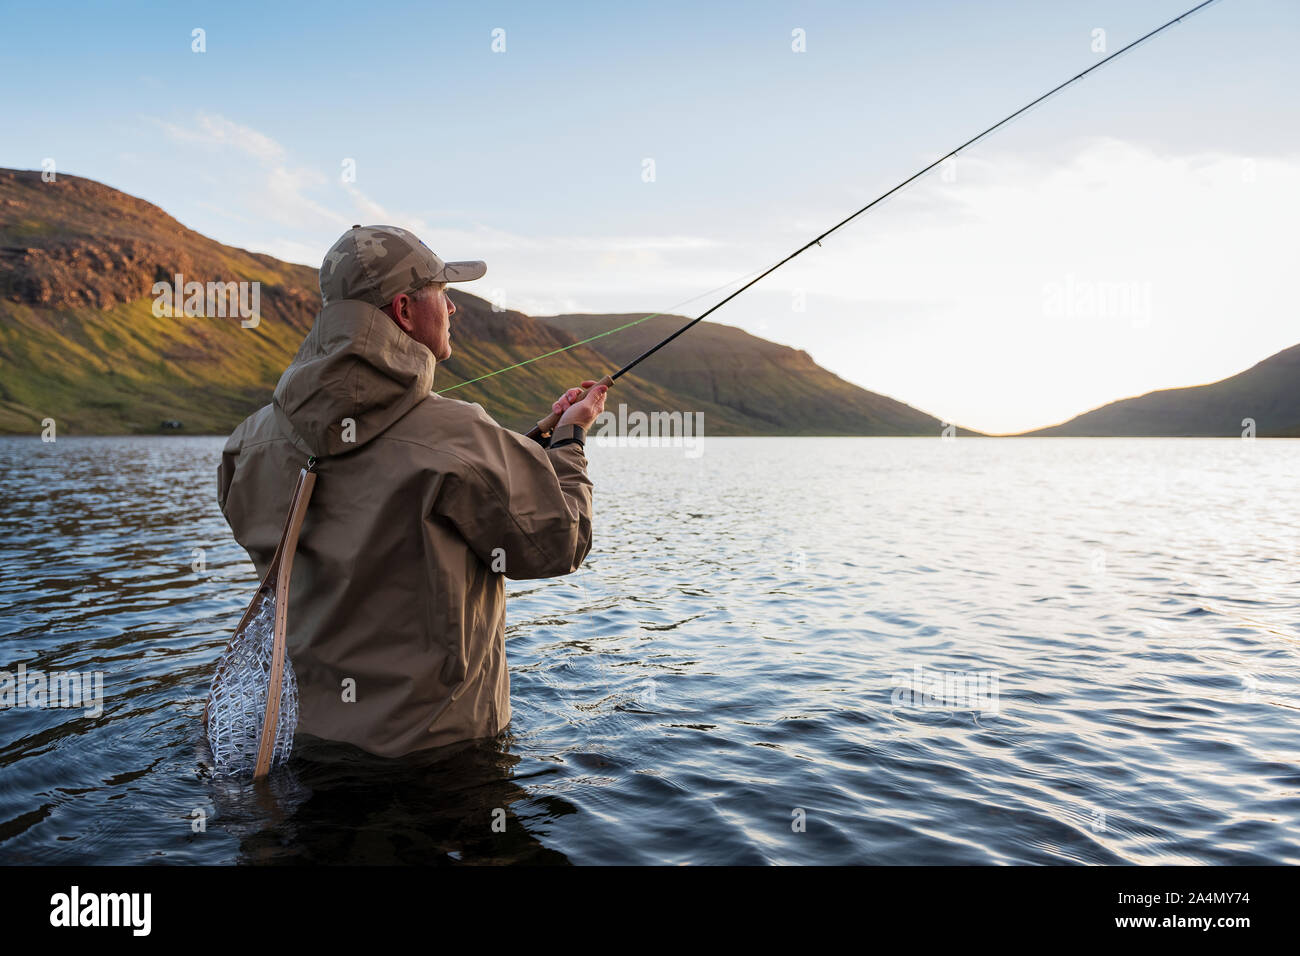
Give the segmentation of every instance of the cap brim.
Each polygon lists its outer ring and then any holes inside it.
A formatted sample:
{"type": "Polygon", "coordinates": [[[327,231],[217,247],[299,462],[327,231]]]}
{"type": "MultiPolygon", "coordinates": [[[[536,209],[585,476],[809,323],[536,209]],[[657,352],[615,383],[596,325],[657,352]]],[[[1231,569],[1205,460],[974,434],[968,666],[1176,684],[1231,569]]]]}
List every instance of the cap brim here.
{"type": "Polygon", "coordinates": [[[486,262],[479,260],[463,261],[445,262],[440,274],[435,281],[452,282],[463,282],[475,280],[484,276],[486,272],[486,262]]]}

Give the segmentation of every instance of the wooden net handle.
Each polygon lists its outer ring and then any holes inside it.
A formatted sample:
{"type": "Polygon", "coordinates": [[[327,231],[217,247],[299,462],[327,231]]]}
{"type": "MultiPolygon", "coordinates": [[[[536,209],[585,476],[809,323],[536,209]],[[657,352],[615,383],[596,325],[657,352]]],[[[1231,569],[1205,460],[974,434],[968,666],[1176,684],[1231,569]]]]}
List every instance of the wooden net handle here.
{"type": "Polygon", "coordinates": [[[291,573],[299,535],[316,478],[315,473],[302,469],[294,492],[285,529],[273,563],[279,564],[275,572],[275,617],[270,679],[258,753],[254,773],[254,779],[266,776],[270,769],[278,726],[287,636],[287,614],[291,573]]]}

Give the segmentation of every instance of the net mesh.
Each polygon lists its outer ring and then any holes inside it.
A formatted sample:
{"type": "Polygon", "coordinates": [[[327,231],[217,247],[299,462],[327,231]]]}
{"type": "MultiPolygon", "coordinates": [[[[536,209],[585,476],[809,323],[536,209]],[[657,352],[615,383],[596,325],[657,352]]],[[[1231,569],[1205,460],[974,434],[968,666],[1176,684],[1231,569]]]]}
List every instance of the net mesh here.
{"type": "MultiPolygon", "coordinates": [[[[218,662],[209,697],[207,712],[207,736],[216,773],[229,775],[253,772],[256,764],[270,683],[276,603],[273,589],[263,587],[254,598],[252,613],[246,625],[238,631],[218,662]]],[[[298,719],[298,686],[287,652],[284,659],[279,715],[271,763],[273,768],[288,760],[298,719]]]]}

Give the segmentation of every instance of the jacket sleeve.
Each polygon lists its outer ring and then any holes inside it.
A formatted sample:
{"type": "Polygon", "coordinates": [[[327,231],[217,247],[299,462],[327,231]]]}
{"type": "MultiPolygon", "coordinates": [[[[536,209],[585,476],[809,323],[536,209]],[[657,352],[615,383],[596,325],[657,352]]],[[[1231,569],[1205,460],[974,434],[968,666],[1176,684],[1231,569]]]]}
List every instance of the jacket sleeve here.
{"type": "Polygon", "coordinates": [[[586,473],[587,461],[581,444],[569,444],[557,449],[542,449],[536,442],[497,424],[478,406],[473,406],[472,423],[446,449],[458,462],[445,477],[435,507],[438,514],[452,523],[477,556],[492,568],[515,580],[566,575],[578,569],[590,551],[592,540],[592,484],[586,473]]]}
{"type": "Polygon", "coordinates": [[[218,467],[218,503],[221,510],[225,514],[227,497],[234,478],[236,464],[242,445],[242,438],[245,426],[241,423],[227,441],[223,448],[221,461],[218,467]]]}

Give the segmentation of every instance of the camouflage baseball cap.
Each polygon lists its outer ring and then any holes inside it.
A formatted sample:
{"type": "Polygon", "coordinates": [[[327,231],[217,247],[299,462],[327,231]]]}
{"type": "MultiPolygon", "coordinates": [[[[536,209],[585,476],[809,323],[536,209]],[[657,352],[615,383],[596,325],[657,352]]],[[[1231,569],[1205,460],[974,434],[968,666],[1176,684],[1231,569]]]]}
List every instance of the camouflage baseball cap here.
{"type": "Polygon", "coordinates": [[[324,306],[345,299],[361,300],[380,308],[388,305],[396,295],[407,293],[434,282],[462,282],[478,279],[487,272],[484,261],[463,261],[445,262],[412,233],[398,227],[383,225],[363,226],[355,225],[334,244],[326,255],[319,271],[319,283],[324,306]]]}

